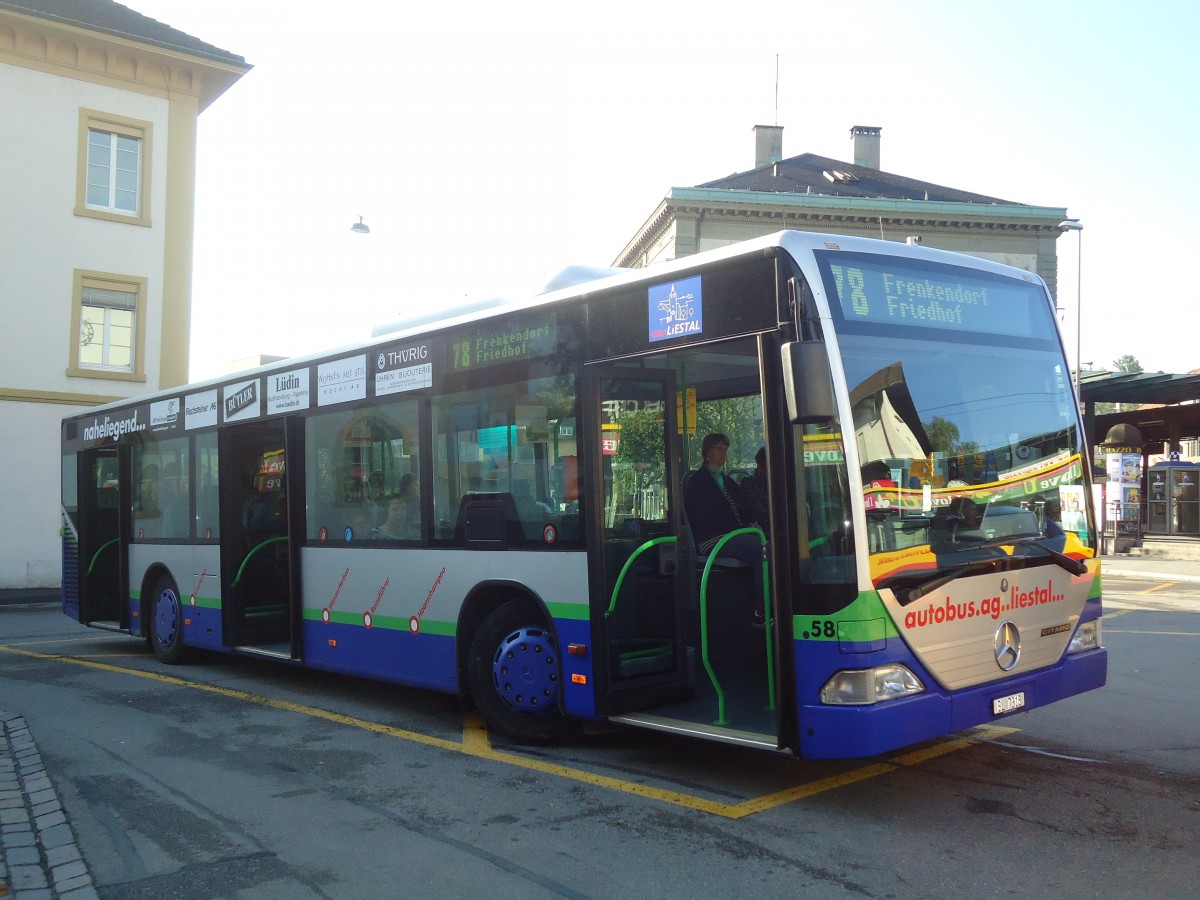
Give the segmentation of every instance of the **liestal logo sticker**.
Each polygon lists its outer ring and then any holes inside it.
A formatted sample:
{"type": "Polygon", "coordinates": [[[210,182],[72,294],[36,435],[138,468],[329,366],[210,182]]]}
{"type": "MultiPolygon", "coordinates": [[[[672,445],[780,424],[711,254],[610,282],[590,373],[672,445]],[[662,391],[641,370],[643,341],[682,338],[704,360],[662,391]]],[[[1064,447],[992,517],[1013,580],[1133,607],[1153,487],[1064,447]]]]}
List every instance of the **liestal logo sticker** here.
{"type": "Polygon", "coordinates": [[[653,286],[648,289],[648,338],[650,342],[685,336],[696,336],[703,332],[702,276],[697,276],[653,286]]]}

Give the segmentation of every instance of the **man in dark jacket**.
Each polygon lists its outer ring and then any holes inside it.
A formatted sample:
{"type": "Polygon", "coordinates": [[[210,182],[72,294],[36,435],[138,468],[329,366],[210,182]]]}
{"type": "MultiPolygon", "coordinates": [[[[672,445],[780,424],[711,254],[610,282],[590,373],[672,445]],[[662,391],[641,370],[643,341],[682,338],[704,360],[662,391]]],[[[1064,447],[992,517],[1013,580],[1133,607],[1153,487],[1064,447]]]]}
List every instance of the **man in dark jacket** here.
{"type": "MultiPolygon", "coordinates": [[[[723,472],[729,449],[729,438],[720,432],[705,435],[702,445],[703,464],[688,477],[685,493],[685,509],[698,552],[702,555],[708,554],[720,538],[729,532],[750,524],[750,518],[744,508],[737,484],[723,472]]],[[[763,557],[763,547],[754,534],[737,535],[722,547],[719,555],[737,559],[749,566],[755,595],[754,624],[760,624],[765,620],[760,567],[763,557]]]]}

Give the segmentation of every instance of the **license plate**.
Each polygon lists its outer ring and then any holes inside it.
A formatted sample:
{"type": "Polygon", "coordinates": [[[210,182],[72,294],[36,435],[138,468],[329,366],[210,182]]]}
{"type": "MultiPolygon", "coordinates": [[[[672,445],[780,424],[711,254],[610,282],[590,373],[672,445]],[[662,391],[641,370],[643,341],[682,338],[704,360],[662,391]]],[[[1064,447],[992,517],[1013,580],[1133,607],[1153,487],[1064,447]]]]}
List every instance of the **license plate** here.
{"type": "Polygon", "coordinates": [[[993,702],[993,714],[998,715],[1010,712],[1024,707],[1026,702],[1024,692],[1019,692],[1014,694],[994,699],[993,702]]]}

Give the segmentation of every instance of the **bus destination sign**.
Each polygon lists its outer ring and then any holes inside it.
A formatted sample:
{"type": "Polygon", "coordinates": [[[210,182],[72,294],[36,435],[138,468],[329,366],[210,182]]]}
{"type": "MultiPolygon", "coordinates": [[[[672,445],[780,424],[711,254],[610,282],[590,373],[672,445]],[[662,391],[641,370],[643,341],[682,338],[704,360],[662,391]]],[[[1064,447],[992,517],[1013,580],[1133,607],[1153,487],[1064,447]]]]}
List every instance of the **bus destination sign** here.
{"type": "Polygon", "coordinates": [[[463,332],[449,343],[449,369],[453,372],[462,372],[474,369],[551,355],[557,350],[557,320],[553,314],[536,320],[524,319],[517,321],[510,320],[491,324],[482,324],[471,330],[463,332]]]}
{"type": "Polygon", "coordinates": [[[934,263],[889,257],[831,253],[825,255],[822,266],[836,294],[841,312],[847,322],[853,322],[980,332],[999,335],[1030,336],[1042,333],[1047,312],[1045,295],[1037,281],[1023,282],[1011,278],[934,263]]]}

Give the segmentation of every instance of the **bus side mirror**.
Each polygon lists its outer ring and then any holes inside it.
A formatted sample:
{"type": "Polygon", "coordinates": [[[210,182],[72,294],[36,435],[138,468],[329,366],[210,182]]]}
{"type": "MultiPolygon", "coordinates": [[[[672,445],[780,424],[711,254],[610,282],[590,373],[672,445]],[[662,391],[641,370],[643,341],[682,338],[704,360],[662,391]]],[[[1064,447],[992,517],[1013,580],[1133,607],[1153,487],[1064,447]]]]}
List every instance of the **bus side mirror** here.
{"type": "Polygon", "coordinates": [[[781,357],[784,387],[790,422],[794,424],[823,424],[834,418],[835,408],[832,385],[825,346],[822,341],[785,342],[781,348],[781,357]]]}

